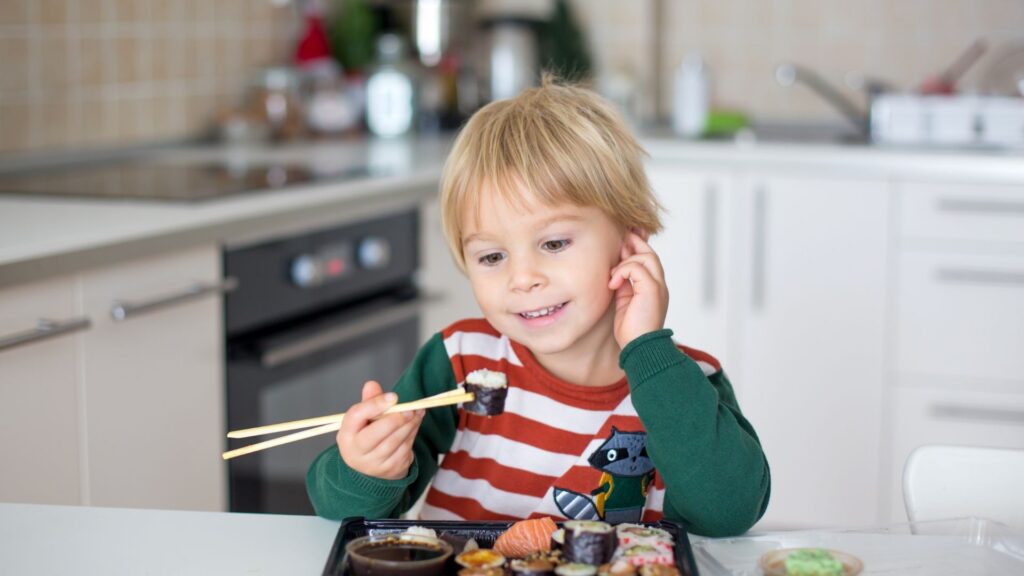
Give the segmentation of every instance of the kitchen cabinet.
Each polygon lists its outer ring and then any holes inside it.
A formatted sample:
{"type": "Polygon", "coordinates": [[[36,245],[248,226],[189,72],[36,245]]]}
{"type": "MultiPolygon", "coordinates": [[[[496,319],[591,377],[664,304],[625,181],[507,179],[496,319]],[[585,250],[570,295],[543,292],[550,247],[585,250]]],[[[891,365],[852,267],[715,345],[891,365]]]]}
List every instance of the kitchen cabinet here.
{"type": "Polygon", "coordinates": [[[225,466],[219,455],[224,447],[224,407],[222,310],[220,294],[220,251],[213,245],[198,248],[92,270],[81,276],[82,301],[86,312],[95,319],[95,328],[82,335],[83,431],[82,444],[88,455],[88,465],[83,471],[90,505],[223,511],[226,507],[225,466]]]}
{"type": "Polygon", "coordinates": [[[0,336],[26,335],[41,317],[56,321],[64,332],[0,351],[0,456],[5,470],[0,482],[0,500],[35,503],[206,510],[226,509],[225,466],[219,455],[224,446],[223,347],[219,248],[211,245],[89,270],[76,274],[9,288],[0,292],[0,336]]]}
{"type": "Polygon", "coordinates": [[[719,358],[734,385],[743,410],[757,430],[773,471],[772,501],[762,522],[771,526],[848,525],[875,523],[880,511],[879,482],[885,372],[885,326],[890,198],[886,181],[849,174],[827,175],[736,166],[730,171],[655,161],[648,167],[652,185],[668,212],[665,231],[653,244],[663,261],[671,297],[667,324],[676,331],[678,341],[701,348],[719,358]]]}
{"type": "Polygon", "coordinates": [[[737,257],[735,363],[732,372],[741,406],[757,430],[772,469],[772,502],[762,522],[780,526],[871,524],[876,521],[879,509],[880,448],[882,437],[889,195],[885,181],[854,177],[747,174],[741,187],[737,257]]]}
{"type": "Polygon", "coordinates": [[[889,520],[905,518],[901,489],[903,463],[916,447],[929,444],[971,445],[1024,449],[1024,281],[1024,189],[1018,184],[901,179],[894,183],[900,200],[900,219],[894,287],[893,358],[890,418],[893,436],[884,474],[889,520]]]}
{"type": "Polygon", "coordinates": [[[0,502],[43,502],[55,504],[81,504],[82,500],[78,475],[82,464],[82,447],[79,441],[79,352],[76,334],[89,327],[77,308],[77,287],[72,278],[58,278],[0,290],[0,338],[12,346],[0,349],[0,465],[3,469],[0,479],[0,502]],[[18,334],[26,341],[42,318],[67,326],[37,338],[14,347],[10,337],[18,334]]]}
{"type": "Polygon", "coordinates": [[[666,212],[664,231],[650,239],[651,245],[663,260],[666,282],[671,290],[665,326],[673,329],[676,340],[713,355],[726,366],[731,365],[727,341],[729,324],[726,288],[731,285],[728,255],[732,248],[731,226],[734,220],[730,215],[734,208],[734,178],[727,172],[675,169],[671,164],[654,162],[648,165],[648,178],[666,212]]]}

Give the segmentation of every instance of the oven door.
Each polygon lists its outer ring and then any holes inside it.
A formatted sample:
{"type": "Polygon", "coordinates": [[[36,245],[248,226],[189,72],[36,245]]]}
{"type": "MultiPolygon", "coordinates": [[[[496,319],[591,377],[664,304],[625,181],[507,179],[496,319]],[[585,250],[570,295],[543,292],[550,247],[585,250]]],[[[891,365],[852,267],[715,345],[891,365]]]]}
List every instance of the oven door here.
{"type": "MultiPolygon", "coordinates": [[[[228,425],[230,430],[342,412],[361,399],[361,388],[366,380],[377,380],[387,389],[397,380],[416,354],[419,343],[419,319],[423,298],[414,294],[381,297],[301,325],[229,344],[227,365],[228,425]]],[[[305,490],[305,474],[317,454],[335,443],[333,433],[229,460],[230,511],[305,514],[314,513],[305,490]]],[[[229,448],[234,449],[261,439],[229,440],[229,448]]]]}

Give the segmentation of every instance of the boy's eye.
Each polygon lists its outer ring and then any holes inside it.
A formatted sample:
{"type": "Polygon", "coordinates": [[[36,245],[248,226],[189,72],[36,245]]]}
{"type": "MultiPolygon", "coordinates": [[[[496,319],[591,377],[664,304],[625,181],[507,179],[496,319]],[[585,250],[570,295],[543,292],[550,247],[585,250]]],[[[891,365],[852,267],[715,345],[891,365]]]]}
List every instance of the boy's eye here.
{"type": "Polygon", "coordinates": [[[550,240],[543,243],[542,246],[545,250],[556,252],[560,251],[566,248],[570,243],[570,241],[566,239],[561,239],[559,240],[550,240]]]}
{"type": "Polygon", "coordinates": [[[484,265],[491,266],[495,265],[503,259],[503,255],[500,253],[489,253],[479,258],[479,263],[484,265]]]}

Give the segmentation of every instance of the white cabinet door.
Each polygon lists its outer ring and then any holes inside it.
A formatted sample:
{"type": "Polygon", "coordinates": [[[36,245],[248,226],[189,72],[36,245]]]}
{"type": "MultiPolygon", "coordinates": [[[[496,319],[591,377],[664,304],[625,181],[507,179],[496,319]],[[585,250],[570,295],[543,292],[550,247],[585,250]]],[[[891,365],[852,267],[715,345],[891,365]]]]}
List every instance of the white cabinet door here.
{"type": "Polygon", "coordinates": [[[664,231],[651,239],[651,245],[662,261],[670,295],[666,327],[673,329],[677,342],[706,351],[720,360],[726,366],[730,365],[728,342],[729,310],[727,306],[727,290],[730,269],[728,255],[732,248],[730,230],[733,194],[731,187],[733,180],[728,174],[682,168],[666,163],[653,163],[647,167],[650,182],[664,208],[664,231]]]}
{"type": "Polygon", "coordinates": [[[84,306],[96,320],[95,328],[83,336],[85,445],[88,453],[87,483],[88,505],[224,511],[226,499],[226,468],[219,455],[225,445],[222,314],[221,294],[216,290],[188,292],[197,286],[215,286],[220,280],[220,252],[214,245],[130,262],[88,272],[81,277],[84,306]],[[115,301],[144,306],[138,313],[129,308],[124,319],[116,322],[111,313],[115,301]],[[145,304],[163,301],[164,305],[147,310],[145,304]]]}
{"type": "Polygon", "coordinates": [[[79,357],[76,333],[86,326],[76,307],[77,297],[74,278],[62,278],[0,290],[0,341],[4,342],[0,354],[0,468],[0,501],[57,504],[81,504],[81,493],[79,480],[80,458],[78,398],[79,392],[77,373],[79,357]],[[67,328],[52,330],[45,338],[37,331],[40,318],[55,321],[67,328]]]}
{"type": "Polygon", "coordinates": [[[762,526],[802,526],[857,525],[875,522],[880,515],[879,482],[883,392],[885,308],[889,198],[886,182],[841,176],[825,178],[751,175],[743,188],[738,234],[736,297],[739,363],[731,368],[742,409],[758,431],[772,471],[772,496],[762,526]]]}

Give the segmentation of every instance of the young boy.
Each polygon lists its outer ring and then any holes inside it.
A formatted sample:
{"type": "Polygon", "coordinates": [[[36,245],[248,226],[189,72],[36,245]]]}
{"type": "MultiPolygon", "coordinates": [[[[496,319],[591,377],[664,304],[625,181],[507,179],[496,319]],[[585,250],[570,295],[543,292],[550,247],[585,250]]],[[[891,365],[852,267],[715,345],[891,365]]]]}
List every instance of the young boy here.
{"type": "Polygon", "coordinates": [[[742,534],[761,517],[769,501],[770,471],[754,430],[741,413],[730,384],[717,361],[706,353],[674,344],[664,324],[668,299],[661,263],[646,239],[660,229],[659,208],[644,174],[641,149],[610,105],[589,91],[545,81],[544,85],[477,111],[459,135],[444,168],[441,189],[443,225],[454,258],[469,279],[484,318],[457,322],[431,338],[388,395],[373,381],[364,384],[361,402],[349,409],[333,446],[316,458],[307,475],[308,493],[318,514],[327,517],[395,517],[407,510],[433,481],[420,514],[423,519],[517,519],[540,516],[634,522],[666,518],[683,522],[692,533],[716,536],[742,534]],[[379,417],[389,406],[456,388],[470,372],[484,368],[505,373],[509,387],[503,414],[487,418],[452,407],[379,417]]]}

